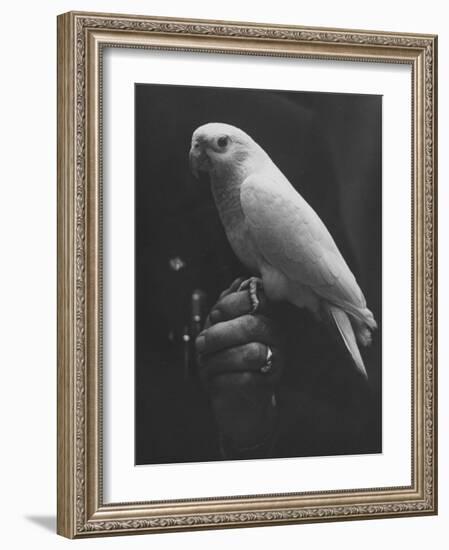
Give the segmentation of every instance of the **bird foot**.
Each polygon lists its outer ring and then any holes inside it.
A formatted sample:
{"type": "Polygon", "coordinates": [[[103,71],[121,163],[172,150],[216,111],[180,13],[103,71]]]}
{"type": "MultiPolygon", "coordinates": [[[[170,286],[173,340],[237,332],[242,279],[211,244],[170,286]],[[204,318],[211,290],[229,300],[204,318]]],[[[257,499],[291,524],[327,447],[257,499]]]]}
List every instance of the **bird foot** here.
{"type": "Polygon", "coordinates": [[[251,305],[251,309],[250,314],[255,314],[260,306],[260,301],[257,294],[258,287],[263,288],[263,283],[261,279],[257,277],[252,277],[242,282],[239,287],[238,291],[248,290],[251,305]]]}

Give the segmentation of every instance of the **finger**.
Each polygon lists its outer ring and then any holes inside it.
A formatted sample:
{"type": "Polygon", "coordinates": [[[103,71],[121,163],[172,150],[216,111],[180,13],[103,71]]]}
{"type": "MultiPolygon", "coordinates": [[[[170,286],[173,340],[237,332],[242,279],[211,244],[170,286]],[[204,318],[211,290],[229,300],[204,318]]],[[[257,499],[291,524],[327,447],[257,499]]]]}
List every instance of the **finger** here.
{"type": "Polygon", "coordinates": [[[240,276],[233,281],[230,287],[230,291],[232,292],[236,292],[242,283],[245,279],[245,277],[241,276],[240,276]]]}
{"type": "Polygon", "coordinates": [[[203,331],[197,338],[195,343],[197,352],[201,354],[213,353],[225,349],[253,342],[258,342],[269,345],[276,345],[278,339],[272,323],[268,318],[261,315],[245,315],[228,321],[218,323],[203,331]]]}
{"type": "Polygon", "coordinates": [[[211,325],[212,324],[210,314],[209,314],[206,319],[203,327],[203,331],[208,329],[211,325]]]}
{"type": "MultiPolygon", "coordinates": [[[[209,315],[210,317],[210,324],[230,320],[252,312],[252,306],[249,293],[246,291],[234,292],[221,298],[215,305],[209,315]]],[[[265,313],[268,309],[267,304],[267,300],[263,292],[259,292],[258,296],[260,304],[257,310],[258,313],[265,313]]]]}
{"type": "Polygon", "coordinates": [[[239,277],[233,281],[229,287],[222,292],[219,296],[219,300],[224,297],[234,292],[238,289],[240,285],[245,279],[244,277],[239,277]]]}
{"type": "Polygon", "coordinates": [[[267,373],[262,373],[260,369],[266,364],[268,349],[267,345],[256,342],[253,342],[205,356],[202,360],[200,366],[200,375],[204,378],[211,378],[221,374],[234,372],[242,373],[247,372],[256,374],[254,382],[261,383],[270,383],[279,378],[282,370],[282,361],[277,348],[270,348],[273,354],[272,359],[272,369],[267,373]]]}
{"type": "MultiPolygon", "coordinates": [[[[244,277],[240,277],[236,279],[235,279],[230,286],[221,292],[218,298],[217,303],[223,298],[227,296],[236,291],[244,279],[244,277]]],[[[209,314],[206,319],[203,329],[205,329],[209,328],[211,324],[214,324],[211,320],[211,313],[212,312],[214,308],[212,308],[211,312],[209,314]]]]}

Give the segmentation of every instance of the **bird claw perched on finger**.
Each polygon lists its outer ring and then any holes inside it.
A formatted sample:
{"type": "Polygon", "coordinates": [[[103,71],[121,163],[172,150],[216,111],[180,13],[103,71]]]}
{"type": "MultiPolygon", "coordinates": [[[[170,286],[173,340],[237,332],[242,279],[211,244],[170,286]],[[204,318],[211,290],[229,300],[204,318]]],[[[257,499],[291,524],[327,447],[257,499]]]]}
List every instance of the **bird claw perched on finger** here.
{"type": "Polygon", "coordinates": [[[263,284],[261,279],[257,277],[251,277],[248,279],[243,281],[239,286],[238,291],[248,290],[251,305],[251,309],[250,314],[255,314],[260,306],[260,300],[257,294],[258,287],[263,288],[263,284]]]}

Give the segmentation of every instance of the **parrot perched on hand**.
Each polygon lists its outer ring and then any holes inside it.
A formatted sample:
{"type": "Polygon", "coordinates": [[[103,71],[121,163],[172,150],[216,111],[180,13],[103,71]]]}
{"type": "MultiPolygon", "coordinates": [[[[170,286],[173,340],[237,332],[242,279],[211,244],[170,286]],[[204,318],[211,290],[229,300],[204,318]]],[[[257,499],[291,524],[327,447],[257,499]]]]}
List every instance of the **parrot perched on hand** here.
{"type": "Polygon", "coordinates": [[[233,125],[211,122],[198,127],[193,133],[189,157],[192,171],[196,177],[201,171],[209,174],[213,196],[230,245],[241,262],[255,275],[241,286],[249,290],[253,311],[258,307],[257,286],[262,283],[266,296],[273,301],[286,301],[298,307],[309,308],[319,320],[326,316],[336,327],[358,370],[367,378],[366,369],[357,342],[365,346],[371,343],[371,334],[377,325],[372,313],[367,307],[365,298],[355,278],[322,220],[291,184],[263,149],[245,132],[233,125]]]}

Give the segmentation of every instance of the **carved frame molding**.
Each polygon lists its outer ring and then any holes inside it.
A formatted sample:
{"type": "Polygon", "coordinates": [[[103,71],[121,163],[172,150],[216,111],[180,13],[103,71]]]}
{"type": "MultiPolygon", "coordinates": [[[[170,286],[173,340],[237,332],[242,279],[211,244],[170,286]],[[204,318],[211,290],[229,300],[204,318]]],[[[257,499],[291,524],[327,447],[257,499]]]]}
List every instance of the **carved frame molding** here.
{"type": "Polygon", "coordinates": [[[432,514],[437,513],[436,362],[437,339],[436,264],[436,176],[437,36],[266,25],[249,23],[193,20],[71,12],[58,17],[58,533],[71,538],[99,535],[261,525],[432,514]],[[102,372],[102,306],[101,129],[102,51],[104,47],[129,47],[278,56],[305,57],[364,62],[404,63],[412,66],[413,181],[412,230],[413,327],[412,344],[412,486],[312,493],[248,496],[138,503],[102,504],[101,376],[102,372]]]}

